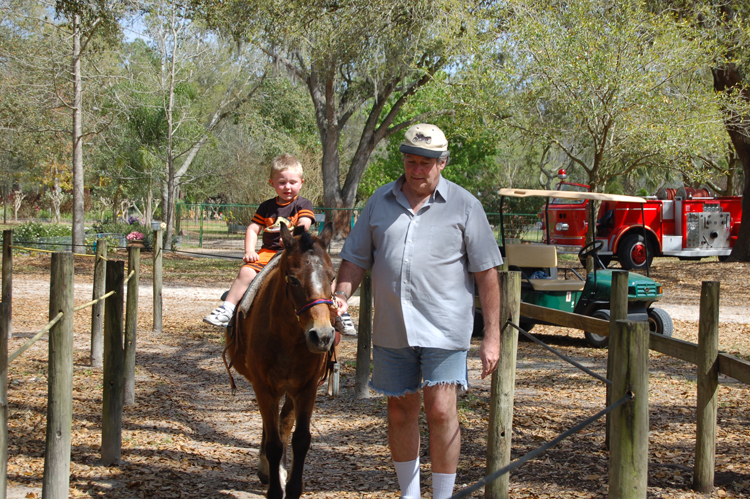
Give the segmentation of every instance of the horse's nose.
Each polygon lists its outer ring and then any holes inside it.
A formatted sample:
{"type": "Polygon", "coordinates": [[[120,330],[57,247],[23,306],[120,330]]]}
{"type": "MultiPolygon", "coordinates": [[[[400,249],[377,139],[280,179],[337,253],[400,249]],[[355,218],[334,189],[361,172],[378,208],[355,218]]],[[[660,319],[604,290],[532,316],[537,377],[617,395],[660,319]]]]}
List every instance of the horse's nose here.
{"type": "Polygon", "coordinates": [[[311,351],[316,353],[321,352],[327,352],[331,347],[333,343],[335,335],[335,331],[333,327],[327,326],[329,327],[320,327],[312,328],[308,331],[307,338],[308,347],[311,351]]]}

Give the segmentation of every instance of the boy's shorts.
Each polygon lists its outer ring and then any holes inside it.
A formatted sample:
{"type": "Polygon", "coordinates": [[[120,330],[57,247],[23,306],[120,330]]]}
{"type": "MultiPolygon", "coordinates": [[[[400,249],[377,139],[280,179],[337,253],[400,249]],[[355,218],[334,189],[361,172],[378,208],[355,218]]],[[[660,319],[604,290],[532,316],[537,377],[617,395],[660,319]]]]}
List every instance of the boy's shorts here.
{"type": "Polygon", "coordinates": [[[276,255],[277,251],[268,249],[261,248],[258,252],[259,260],[255,262],[249,263],[245,263],[242,267],[249,267],[258,272],[264,267],[265,267],[274,255],[276,255]]]}
{"type": "Polygon", "coordinates": [[[467,351],[463,350],[450,350],[422,347],[416,347],[395,349],[373,346],[373,373],[369,386],[377,392],[389,397],[393,396],[397,397],[416,392],[420,389],[429,386],[448,384],[459,385],[462,390],[466,390],[468,386],[467,351]]]}

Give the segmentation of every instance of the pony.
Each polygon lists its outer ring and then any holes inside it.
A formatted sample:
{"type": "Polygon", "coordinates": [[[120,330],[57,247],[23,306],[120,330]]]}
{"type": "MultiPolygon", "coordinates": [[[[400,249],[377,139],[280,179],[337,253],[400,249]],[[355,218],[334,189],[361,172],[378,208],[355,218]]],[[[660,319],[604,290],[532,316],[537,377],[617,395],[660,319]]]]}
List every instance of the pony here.
{"type": "Polygon", "coordinates": [[[302,493],[304,460],[311,444],[310,424],[318,388],[327,374],[328,358],[337,335],[332,324],[331,309],[334,305],[331,284],[335,278],[335,271],[327,250],[333,233],[332,224],[327,223],[318,237],[297,229],[292,234],[283,223],[280,228],[284,249],[278,260],[258,285],[247,315],[238,310],[233,329],[228,327],[225,354],[229,351],[230,363],[227,367],[233,367],[252,384],[263,422],[258,475],[262,483],[268,483],[267,498],[272,499],[298,499],[302,493]],[[285,471],[280,462],[286,455],[290,432],[294,424],[294,432],[291,439],[292,464],[284,495],[285,471]],[[279,407],[282,396],[286,399],[279,413],[279,407]]]}

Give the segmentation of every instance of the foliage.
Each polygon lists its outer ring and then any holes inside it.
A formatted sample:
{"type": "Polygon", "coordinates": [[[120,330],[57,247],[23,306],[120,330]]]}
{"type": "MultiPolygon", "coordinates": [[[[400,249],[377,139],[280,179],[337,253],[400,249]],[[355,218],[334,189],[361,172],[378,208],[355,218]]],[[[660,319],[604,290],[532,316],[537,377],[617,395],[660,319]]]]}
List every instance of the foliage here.
{"type": "Polygon", "coordinates": [[[14,229],[14,239],[20,241],[32,241],[39,238],[46,237],[54,237],[71,236],[71,229],[68,225],[50,224],[44,224],[36,222],[26,222],[15,227],[14,229]]]}

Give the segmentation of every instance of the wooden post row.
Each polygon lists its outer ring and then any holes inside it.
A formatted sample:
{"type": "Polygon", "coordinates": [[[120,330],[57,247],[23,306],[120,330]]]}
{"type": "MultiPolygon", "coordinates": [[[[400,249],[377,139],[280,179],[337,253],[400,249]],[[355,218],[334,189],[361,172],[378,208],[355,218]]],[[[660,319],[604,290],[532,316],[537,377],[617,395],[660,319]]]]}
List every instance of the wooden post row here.
{"type": "Polygon", "coordinates": [[[369,398],[369,388],[368,383],[370,372],[372,325],[373,299],[372,278],[371,272],[367,272],[363,278],[360,295],[360,317],[358,335],[355,381],[355,395],[357,399],[369,398]]]}
{"type": "MultiPolygon", "coordinates": [[[[101,368],[103,365],[103,331],[104,309],[105,305],[104,301],[99,301],[92,306],[90,357],[91,366],[95,368],[101,368]]],[[[106,240],[101,239],[97,241],[97,245],[94,266],[92,299],[96,300],[100,298],[105,294],[107,257],[107,253],[108,249],[106,240]]]]}
{"type": "MultiPolygon", "coordinates": [[[[485,475],[489,475],[502,468],[510,463],[514,394],[518,340],[518,330],[508,326],[501,334],[501,354],[497,369],[492,375],[487,451],[487,462],[485,475]]],[[[521,281],[519,272],[501,271],[499,274],[501,297],[500,324],[501,330],[509,319],[515,325],[520,323],[521,281]]],[[[509,495],[509,475],[507,473],[485,486],[485,499],[507,499],[509,495]]]]}
{"type": "Polygon", "coordinates": [[[701,288],[697,369],[697,419],[695,465],[692,485],[694,490],[703,493],[711,493],[714,487],[715,454],[718,402],[718,376],[719,372],[718,353],[719,295],[720,283],[715,281],[704,281],[701,288]]]}
{"type": "Polygon", "coordinates": [[[162,245],[162,230],[155,230],[153,236],[153,332],[162,332],[162,245]]]}
{"type": "Polygon", "coordinates": [[[645,499],[647,495],[648,453],[648,371],[649,349],[649,328],[646,322],[621,321],[616,322],[617,327],[614,335],[610,337],[609,348],[613,351],[612,376],[612,401],[618,401],[631,391],[635,398],[628,403],[622,405],[612,412],[609,475],[609,499],[645,499]]]}
{"type": "Polygon", "coordinates": [[[107,266],[106,279],[106,292],[115,291],[106,301],[104,319],[104,343],[102,429],[101,460],[103,465],[108,466],[119,462],[121,455],[121,448],[124,371],[123,346],[123,303],[124,261],[110,261],[107,266]]]}
{"type": "Polygon", "coordinates": [[[134,247],[128,248],[128,275],[133,274],[128,281],[127,288],[124,345],[124,383],[123,402],[126,406],[135,404],[135,384],[134,380],[135,370],[136,345],[138,314],[139,270],[140,264],[140,248],[134,247]]]}
{"type": "Polygon", "coordinates": [[[49,333],[49,353],[47,419],[42,495],[43,499],[68,499],[69,488],[72,422],[73,341],[73,254],[69,252],[52,253],[51,267],[49,316],[51,320],[63,311],[63,317],[52,328],[49,333]]]}

